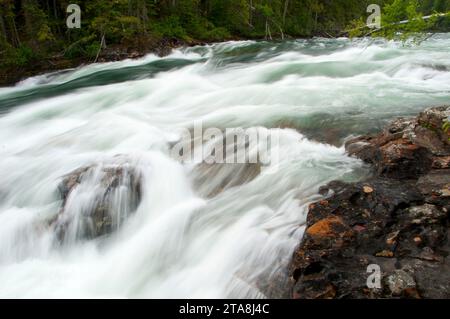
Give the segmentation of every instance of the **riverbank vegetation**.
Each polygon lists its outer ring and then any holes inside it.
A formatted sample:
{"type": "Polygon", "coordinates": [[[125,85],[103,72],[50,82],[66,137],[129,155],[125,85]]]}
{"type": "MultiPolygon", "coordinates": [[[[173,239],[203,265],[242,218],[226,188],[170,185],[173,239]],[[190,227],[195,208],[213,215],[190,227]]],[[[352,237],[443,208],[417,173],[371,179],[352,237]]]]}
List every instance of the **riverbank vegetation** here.
{"type": "MultiPolygon", "coordinates": [[[[450,11],[450,2],[446,0],[396,0],[212,0],[105,0],[92,1],[82,0],[77,1],[61,0],[0,0],[0,67],[4,74],[32,68],[43,61],[59,60],[91,62],[96,61],[100,52],[112,46],[143,52],[151,51],[155,46],[170,42],[183,43],[193,43],[252,38],[280,39],[289,37],[334,36],[342,35],[351,23],[355,21],[364,22],[368,14],[366,10],[369,3],[377,3],[386,9],[387,14],[383,16],[383,22],[391,24],[401,20],[433,13],[450,11]],[[77,3],[81,9],[81,28],[70,29],[66,27],[67,7],[71,3],[77,3]]],[[[437,26],[444,29],[450,26],[449,17],[443,17],[440,21],[432,20],[423,23],[421,19],[402,26],[403,30],[408,31],[410,27],[417,31],[437,26]]],[[[394,28],[386,28],[379,32],[388,35],[394,33],[394,28]]]]}
{"type": "Polygon", "coordinates": [[[430,33],[438,31],[446,31],[450,30],[450,2],[446,1],[436,1],[430,0],[426,1],[412,0],[395,0],[385,4],[383,8],[379,27],[369,27],[366,20],[361,18],[351,21],[351,26],[348,34],[353,37],[369,36],[391,39],[399,39],[405,41],[411,38],[417,43],[422,41],[430,36],[430,33]]]}

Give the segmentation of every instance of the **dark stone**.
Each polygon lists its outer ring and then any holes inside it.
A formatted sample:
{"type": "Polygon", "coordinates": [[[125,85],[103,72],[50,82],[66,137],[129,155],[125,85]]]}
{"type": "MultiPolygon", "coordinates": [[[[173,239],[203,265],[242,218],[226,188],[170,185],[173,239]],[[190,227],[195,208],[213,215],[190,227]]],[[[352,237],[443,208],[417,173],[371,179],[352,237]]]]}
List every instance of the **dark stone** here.
{"type": "Polygon", "coordinates": [[[261,174],[261,163],[228,164],[224,163],[210,164],[202,163],[194,167],[190,174],[193,180],[194,187],[199,195],[208,198],[213,198],[224,191],[234,187],[246,184],[250,182],[261,174]]]}
{"type": "Polygon", "coordinates": [[[450,155],[450,142],[449,140],[450,132],[444,132],[443,127],[444,121],[448,121],[450,117],[450,106],[443,106],[439,107],[435,107],[429,108],[420,113],[417,120],[420,126],[427,128],[438,136],[442,144],[445,149],[441,151],[447,155],[450,155]]]}
{"type": "Polygon", "coordinates": [[[382,132],[375,136],[362,136],[347,142],[346,147],[349,153],[373,165],[375,174],[366,181],[351,184],[335,181],[320,188],[319,192],[327,198],[310,205],[305,234],[294,254],[290,265],[291,281],[291,297],[296,298],[450,298],[449,252],[450,171],[448,167],[447,146],[444,137],[425,127],[436,127],[450,107],[427,109],[416,118],[395,120],[382,132]],[[367,265],[378,264],[382,273],[381,287],[377,289],[367,287],[367,265]]]}
{"type": "Polygon", "coordinates": [[[61,241],[71,238],[94,238],[111,233],[125,220],[128,214],[134,212],[140,203],[141,195],[141,176],[137,170],[126,164],[98,165],[93,165],[80,168],[62,177],[58,190],[62,203],[60,212],[56,220],[52,222],[61,241]],[[82,190],[84,198],[87,193],[88,199],[79,197],[77,190],[82,190]],[[116,202],[120,197],[120,203],[116,202]]]}
{"type": "Polygon", "coordinates": [[[433,168],[448,168],[450,161],[449,157],[450,153],[450,146],[448,135],[441,127],[450,114],[450,106],[444,106],[426,109],[416,118],[400,118],[395,120],[386,127],[382,132],[377,135],[371,136],[361,136],[350,140],[346,142],[345,146],[348,153],[359,158],[373,165],[377,174],[381,176],[398,179],[404,179],[417,178],[428,171],[433,168]]]}
{"type": "Polygon", "coordinates": [[[403,294],[404,294],[407,289],[416,289],[416,283],[413,277],[407,272],[403,270],[395,270],[394,272],[387,277],[387,284],[389,289],[393,296],[399,296],[403,294]]]}

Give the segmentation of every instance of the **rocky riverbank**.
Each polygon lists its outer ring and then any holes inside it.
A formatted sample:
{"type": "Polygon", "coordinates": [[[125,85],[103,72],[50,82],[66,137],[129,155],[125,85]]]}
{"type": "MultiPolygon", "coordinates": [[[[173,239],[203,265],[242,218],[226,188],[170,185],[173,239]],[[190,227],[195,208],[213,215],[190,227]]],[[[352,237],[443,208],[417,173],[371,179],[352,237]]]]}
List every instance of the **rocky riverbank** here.
{"type": "MultiPolygon", "coordinates": [[[[161,57],[169,55],[173,49],[201,45],[213,44],[217,41],[204,41],[193,39],[188,41],[175,38],[164,38],[160,40],[147,39],[141,46],[121,44],[111,45],[101,50],[97,58],[93,57],[89,58],[85,57],[71,58],[67,57],[62,53],[34,61],[22,67],[4,68],[0,70],[0,87],[11,86],[27,78],[47,73],[76,68],[95,63],[112,62],[140,58],[148,54],[154,54],[161,57]]],[[[248,37],[244,38],[236,36],[230,36],[222,41],[226,41],[263,40],[265,38],[259,37],[248,37]]],[[[314,36],[326,37],[330,37],[330,35],[318,33],[314,36]]],[[[313,38],[312,37],[302,37],[305,39],[313,38]]]]}
{"type": "Polygon", "coordinates": [[[69,58],[64,56],[64,54],[60,54],[36,61],[26,66],[0,70],[0,87],[13,85],[18,82],[29,77],[36,76],[41,74],[79,67],[96,62],[110,62],[119,61],[127,59],[136,59],[144,56],[148,54],[154,54],[160,56],[166,56],[175,48],[186,46],[204,45],[204,42],[193,40],[188,42],[177,39],[163,39],[159,41],[151,41],[146,45],[139,47],[124,45],[111,45],[101,51],[97,59],[93,58],[69,58]]]}
{"type": "Polygon", "coordinates": [[[290,266],[291,282],[291,297],[304,299],[331,298],[450,298],[450,214],[450,145],[448,131],[442,127],[450,115],[450,106],[427,109],[414,118],[401,118],[395,120],[379,134],[372,136],[361,136],[346,143],[347,152],[373,165],[373,176],[364,182],[349,184],[336,181],[320,189],[325,199],[310,205],[305,233],[301,243],[295,252],[290,266]],[[376,277],[370,277],[376,288],[368,288],[367,281],[374,268],[381,270],[379,286],[376,277]]]}

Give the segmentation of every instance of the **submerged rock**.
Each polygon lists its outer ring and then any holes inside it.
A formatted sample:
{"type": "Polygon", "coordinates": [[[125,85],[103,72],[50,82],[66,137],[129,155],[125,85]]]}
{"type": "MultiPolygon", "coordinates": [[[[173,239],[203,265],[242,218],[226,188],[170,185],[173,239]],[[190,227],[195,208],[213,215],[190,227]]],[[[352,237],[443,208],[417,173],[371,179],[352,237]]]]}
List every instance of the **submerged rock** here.
{"type": "Polygon", "coordinates": [[[61,209],[58,217],[53,223],[60,240],[83,238],[95,238],[110,233],[119,227],[129,215],[135,211],[141,200],[142,177],[138,171],[127,163],[105,165],[93,165],[80,168],[62,177],[58,190],[62,203],[61,209]]]}
{"type": "Polygon", "coordinates": [[[229,164],[222,163],[216,164],[210,164],[202,163],[195,167],[190,174],[193,180],[193,185],[198,194],[207,198],[212,198],[226,190],[231,188],[249,183],[258,176],[261,174],[261,163],[229,164]]]}
{"type": "Polygon", "coordinates": [[[258,128],[252,128],[245,130],[239,128],[215,131],[214,138],[204,140],[203,136],[195,136],[193,127],[182,137],[171,145],[171,153],[174,159],[190,164],[194,164],[188,175],[192,181],[192,185],[198,195],[207,198],[213,198],[227,190],[249,183],[259,176],[264,165],[261,161],[260,154],[256,154],[254,147],[260,142],[262,138],[266,138],[270,135],[259,135],[258,128]],[[197,151],[201,154],[200,162],[196,163],[199,159],[194,157],[197,151]],[[196,145],[202,146],[200,150],[195,150],[196,145]]]}
{"type": "Polygon", "coordinates": [[[448,113],[450,107],[425,109],[417,118],[396,120],[377,136],[363,136],[348,142],[346,146],[349,153],[374,165],[374,174],[368,181],[350,184],[334,181],[321,188],[319,192],[327,198],[310,205],[305,234],[301,243],[294,253],[290,268],[291,278],[291,297],[296,298],[383,298],[392,297],[415,298],[450,298],[449,223],[450,197],[450,170],[448,166],[449,145],[446,135],[428,129],[424,131],[423,123],[437,129],[440,122],[448,113]],[[369,274],[367,270],[370,265],[377,265],[381,271],[380,288],[374,288],[367,285],[369,274]]]}

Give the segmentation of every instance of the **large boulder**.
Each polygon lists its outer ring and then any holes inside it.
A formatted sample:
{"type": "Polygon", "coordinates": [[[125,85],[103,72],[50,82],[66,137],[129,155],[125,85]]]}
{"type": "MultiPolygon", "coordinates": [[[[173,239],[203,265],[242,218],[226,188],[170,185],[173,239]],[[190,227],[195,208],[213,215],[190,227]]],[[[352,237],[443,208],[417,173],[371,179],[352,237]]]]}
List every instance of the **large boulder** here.
{"type": "Polygon", "coordinates": [[[265,136],[260,134],[257,128],[251,128],[247,131],[237,128],[234,130],[217,130],[213,139],[204,141],[203,136],[195,136],[194,132],[194,128],[192,128],[171,145],[171,153],[173,158],[184,163],[195,163],[189,173],[192,184],[197,194],[202,197],[207,198],[213,198],[226,191],[251,182],[261,174],[263,164],[258,156],[249,161],[249,154],[254,154],[253,146],[265,136]],[[200,162],[196,163],[197,159],[194,160],[195,153],[199,151],[202,157],[200,162]],[[251,142],[248,134],[259,137],[251,142]],[[196,143],[201,146],[201,150],[195,150],[196,143]]]}
{"type": "Polygon", "coordinates": [[[81,238],[94,238],[111,233],[114,229],[118,229],[125,219],[137,209],[141,199],[142,176],[136,168],[127,163],[92,165],[79,168],[62,177],[58,190],[61,200],[61,209],[57,219],[53,223],[60,240],[73,240],[81,238]]]}
{"type": "MultiPolygon", "coordinates": [[[[434,133],[434,135],[438,137],[442,144],[436,143],[438,145],[436,153],[441,155],[443,153],[448,155],[450,142],[450,131],[446,131],[443,126],[445,122],[450,121],[450,106],[443,106],[439,107],[435,107],[429,108],[419,114],[417,121],[421,128],[425,128],[434,133]]],[[[433,145],[425,143],[424,146],[430,145],[430,149],[433,145]]],[[[415,140],[418,142],[420,140],[415,140]]]]}
{"type": "Polygon", "coordinates": [[[381,176],[400,179],[414,179],[427,172],[434,167],[443,168],[450,168],[450,145],[447,132],[442,128],[450,113],[450,106],[436,107],[427,109],[415,118],[400,118],[395,120],[391,123],[380,133],[376,135],[363,136],[352,139],[347,142],[345,146],[349,154],[357,157],[373,165],[377,174],[381,176]]]}
{"type": "Polygon", "coordinates": [[[194,167],[190,174],[193,181],[193,185],[199,195],[208,198],[212,198],[229,189],[242,185],[247,184],[261,174],[261,163],[229,164],[224,163],[214,164],[201,163],[194,167]]]}
{"type": "Polygon", "coordinates": [[[354,184],[332,183],[321,191],[331,194],[327,199],[310,205],[305,234],[301,244],[294,254],[291,266],[292,281],[292,298],[374,298],[399,296],[406,297],[430,297],[434,295],[450,298],[450,282],[445,280],[448,276],[445,272],[450,265],[447,256],[449,250],[448,239],[448,211],[446,207],[426,203],[424,197],[414,183],[395,181],[387,179],[376,179],[354,184]],[[372,290],[367,285],[367,267],[372,264],[379,265],[384,275],[382,288],[372,290]],[[401,285],[405,268],[412,278],[433,277],[435,283],[440,277],[442,281],[438,293],[436,287],[425,280],[418,281],[417,286],[401,285]],[[425,268],[434,275],[420,273],[425,268]],[[400,287],[406,288],[399,292],[400,287]]]}

